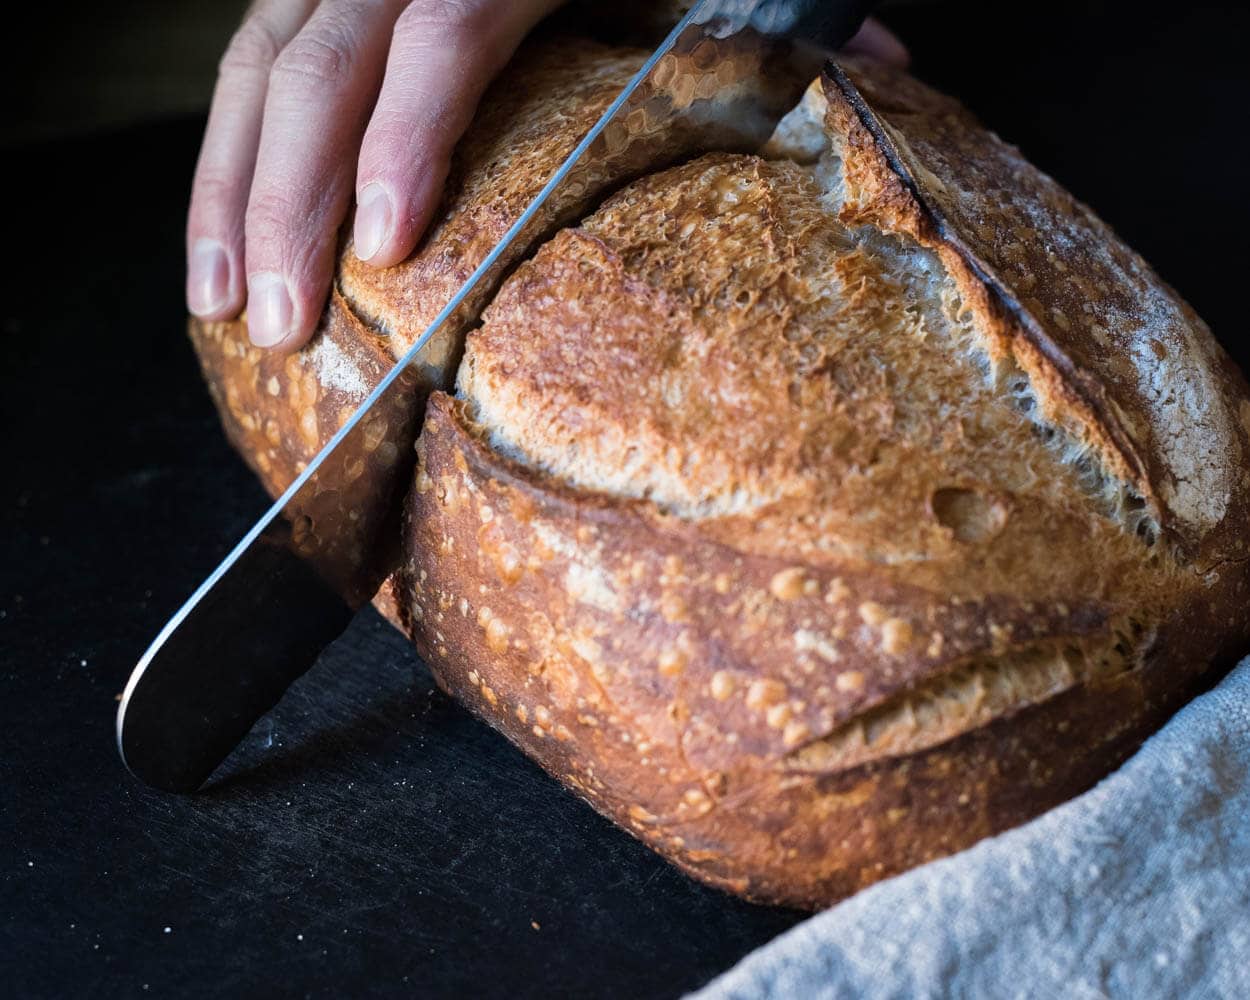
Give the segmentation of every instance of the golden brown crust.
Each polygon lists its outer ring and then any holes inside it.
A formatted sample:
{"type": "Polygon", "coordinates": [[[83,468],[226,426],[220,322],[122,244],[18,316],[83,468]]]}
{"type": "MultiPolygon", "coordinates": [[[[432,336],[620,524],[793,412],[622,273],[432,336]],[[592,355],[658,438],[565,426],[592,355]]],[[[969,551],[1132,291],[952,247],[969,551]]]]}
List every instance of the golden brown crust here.
{"type": "MultiPolygon", "coordinates": [[[[561,38],[526,44],[483,99],[479,115],[457,151],[440,219],[410,260],[382,272],[359,263],[349,244],[342,249],[335,286],[318,329],[304,348],[284,357],[251,346],[245,319],[226,323],[190,322],[189,335],[228,435],[272,496],[278,497],[328,441],[487,254],[645,57],[643,53],[561,38]]],[[[359,558],[394,566],[396,544],[361,554],[360,549],[383,512],[378,476],[392,476],[409,458],[427,393],[450,382],[465,330],[494,289],[498,279],[488,280],[427,345],[408,374],[408,394],[395,394],[397,411],[372,421],[378,433],[360,435],[338,458],[347,470],[362,469],[332,501],[309,513],[315,523],[337,523],[335,538],[310,536],[310,543],[341,548],[325,567],[337,580],[354,577],[350,564],[359,558]]],[[[584,192],[554,199],[546,224],[568,215],[615,177],[607,168],[588,175],[584,192]]],[[[499,274],[543,233],[539,224],[500,265],[499,274]]],[[[377,602],[384,614],[393,615],[388,586],[377,602]]]]}
{"type": "MultiPolygon", "coordinates": [[[[382,338],[360,323],[335,292],[308,349],[283,357],[251,346],[245,321],[222,323],[189,322],[189,335],[230,441],[251,466],[271,496],[279,496],[350,417],[392,366],[382,338]]],[[[300,495],[289,517],[295,544],[354,605],[365,602],[398,561],[393,507],[411,474],[412,446],[426,396],[432,388],[418,368],[404,374],[400,389],[380,402],[300,495]],[[320,482],[333,482],[332,489],[317,489],[320,482]]]]}
{"type": "Polygon", "coordinates": [[[706,157],[628,186],[575,230],[565,230],[518,270],[491,305],[468,347],[459,386],[497,447],[582,488],[650,499],[674,514],[701,520],[701,530],[750,554],[825,565],[855,560],[894,567],[908,581],[969,596],[1001,589],[1026,598],[1073,601],[1074,593],[1103,593],[1141,569],[1141,547],[1114,524],[1070,502],[1080,490],[1077,474],[992,385],[985,384],[968,344],[975,334],[956,318],[941,281],[914,271],[934,264],[899,246],[874,244],[847,232],[823,204],[819,181],[799,165],[723,155],[706,157]],[[1054,549],[1100,553],[1099,561],[1047,559],[1054,549]],[[980,509],[987,522],[969,534],[959,517],[980,509]],[[1025,562],[1040,567],[1025,580],[1018,569],[1025,562]],[[959,399],[958,420],[948,407],[959,399]]]}
{"type": "MultiPolygon", "coordinates": [[[[358,262],[348,243],[341,254],[336,284],[320,325],[305,348],[284,357],[253,348],[247,337],[246,318],[227,323],[190,322],[190,337],[230,437],[272,495],[278,495],[337,430],[488,253],[640,62],[640,53],[559,39],[525,48],[483,100],[481,113],[459,148],[440,218],[411,259],[381,272],[358,262]]],[[[465,323],[474,319],[493,286],[489,283],[422,353],[417,364],[425,390],[449,385],[465,323]]],[[[412,442],[393,441],[402,452],[412,442]]]]}
{"type": "MultiPolygon", "coordinates": [[[[401,356],[504,235],[645,58],[645,52],[609,47],[580,39],[558,38],[525,46],[484,97],[471,128],[457,148],[436,222],[414,254],[396,267],[380,270],[359,262],[350,244],[344,247],[338,270],[338,287],[359,315],[390,335],[387,342],[393,357],[401,356]]],[[[496,276],[527,253],[534,240],[558,220],[571,217],[613,178],[602,173],[591,176],[582,192],[560,191],[528,238],[517,242],[495,271],[496,276]]],[[[496,288],[498,279],[483,281],[431,346],[430,361],[447,379],[466,324],[473,322],[496,288]]]]}
{"type": "MultiPolygon", "coordinates": [[[[416,489],[410,498],[406,587],[415,641],[441,683],[592,804],[693,875],[753,898],[806,907],[823,906],[865,885],[1009,827],[1078,792],[1113,767],[1186,696],[1218,644],[1192,633],[1193,618],[1141,645],[1128,663],[1115,652],[1105,606],[1025,609],[1000,594],[974,604],[895,586],[880,574],[805,570],[797,581],[782,562],[748,557],[640,501],[626,502],[567,489],[501,457],[479,439],[460,404],[436,393],[428,409],[416,489]],[[841,761],[812,755],[820,736],[894,692],[949,673],[987,642],[986,621],[1018,621],[1003,657],[1050,643],[1070,658],[1070,672],[1033,702],[915,751],[841,761]],[[935,659],[927,637],[898,657],[883,655],[882,640],[895,620],[928,622],[945,639],[935,659]],[[837,647],[837,663],[829,664],[817,649],[795,652],[805,631],[837,647]]],[[[1247,597],[1244,579],[1222,600],[1225,608],[1247,597]]]]}
{"type": "MultiPolygon", "coordinates": [[[[437,222],[408,261],[381,271],[358,262],[349,242],[342,248],[333,292],[318,330],[304,348],[285,359],[265,356],[247,342],[246,323],[191,324],[192,340],[230,436],[273,496],[279,495],[426,327],[505,234],[646,57],[643,52],[558,35],[528,41],[483,98],[476,119],[457,149],[437,222]]],[[[734,94],[743,87],[757,88],[755,49],[744,45],[720,65],[716,81],[707,82],[698,71],[699,52],[673,53],[666,66],[666,86],[691,101],[730,77],[740,84],[689,129],[667,115],[654,117],[640,107],[613,124],[458,310],[425,346],[408,372],[408,395],[375,427],[389,427],[375,456],[376,434],[345,442],[336,457],[347,470],[372,470],[381,455],[409,457],[415,430],[410,431],[430,389],[448,384],[465,332],[497,288],[500,277],[554,227],[575,217],[617,182],[728,136],[740,142],[734,94]]],[[[372,585],[373,573],[354,580],[351,565],[392,565],[394,545],[368,543],[390,493],[374,475],[350,476],[348,488],[332,490],[306,514],[316,524],[343,522],[334,532],[304,533],[336,580],[350,580],[352,591],[372,585]]],[[[380,475],[392,478],[403,463],[383,467],[380,475]]]]}
{"type": "MultiPolygon", "coordinates": [[[[950,103],[903,79],[881,99],[893,125],[876,116],[844,74],[825,80],[826,154],[808,149],[801,124],[769,150],[775,161],[714,155],[636,182],[541,248],[499,291],[469,342],[455,402],[437,393],[428,408],[416,488],[410,497],[403,578],[415,641],[444,684],[598,808],[697,876],[759,899],[811,907],[1025,820],[1102,776],[1190,693],[1207,665],[1247,645],[1245,534],[1243,391],[1204,328],[1126,249],[1093,250],[1114,235],[950,103]],[[1063,255],[1030,260],[1027,271],[993,270],[995,229],[968,237],[925,193],[954,188],[914,152],[945,115],[954,152],[993,192],[999,220],[1033,219],[1033,246],[1059,231],[1091,289],[1116,285],[1117,334],[1075,329],[1046,287],[1062,275],[1063,255]],[[1167,356],[1187,393],[1178,409],[1148,394],[1167,356]],[[1196,440],[1207,464],[1180,470],[1164,430],[1196,440]],[[1186,473],[1221,494],[1214,506],[1174,487],[1186,473]],[[1105,336],[1118,353],[1102,358],[1080,338],[1105,336]],[[1163,346],[1144,359],[1125,338],[1163,346]],[[1127,312],[1148,291],[1153,314],[1127,312]],[[1033,288],[1027,309],[1011,279],[1033,288]]],[[[1104,326],[1115,310],[1095,297],[1104,326]]]]}
{"type": "MultiPolygon", "coordinates": [[[[392,354],[398,358],[433,319],[512,226],[645,60],[647,52],[559,36],[525,44],[485,96],[471,127],[457,148],[437,220],[412,257],[395,267],[380,271],[358,261],[350,244],[344,247],[338,270],[338,287],[357,314],[389,335],[392,354]]],[[[705,72],[708,53],[697,44],[673,49],[639,90],[628,109],[611,122],[496,265],[492,273],[478,285],[426,351],[430,365],[442,368],[456,355],[462,335],[497,291],[499,278],[557,226],[576,220],[616,184],[706,148],[737,148],[757,144],[745,109],[790,99],[787,83],[761,74],[758,45],[730,40],[715,52],[715,73],[705,72]],[[702,101],[697,114],[688,118],[655,109],[685,108],[702,101]]]]}
{"type": "Polygon", "coordinates": [[[1092,443],[1108,472],[1136,486],[1186,556],[1208,564],[1225,559],[1229,548],[1246,554],[1246,457],[1250,452],[1250,428],[1238,417],[1237,400],[1246,398],[1246,382],[1195,313],[1089,209],[980,124],[957,103],[905,75],[866,60],[848,60],[846,72],[834,66],[825,86],[831,129],[846,135],[848,188],[843,218],[906,234],[937,251],[978,315],[998,356],[1011,354],[1035,384],[1039,409],[1092,443]]]}
{"type": "Polygon", "coordinates": [[[232,444],[244,456],[271,496],[280,494],[349,417],[393,364],[384,339],[358,321],[337,292],[332,298],[308,349],[284,356],[256,348],[249,341],[245,319],[232,322],[189,321],[189,334],[207,383],[232,444]]]}
{"type": "MultiPolygon", "coordinates": [[[[590,802],[697,877],[756,898],[811,907],[1020,822],[1082,789],[1114,766],[1200,684],[1206,668],[1250,643],[1247,515],[1250,406],[1244,382],[1191,311],[1090,213],[951,102],[902,75],[853,62],[832,71],[758,157],[715,153],[657,174],[692,138],[634,129],[635,158],[593,157],[585,181],[518,245],[507,282],[501,270],[443,333],[407,397],[411,405],[374,435],[373,450],[406,455],[426,392],[447,383],[463,331],[488,306],[459,371],[460,400],[432,395],[403,533],[405,564],[374,599],[391,622],[411,635],[443,684],[590,802]],[[597,205],[576,228],[543,233],[597,205]],[[641,172],[642,177],[604,202],[602,192],[641,172]]],[[[322,327],[307,349],[283,360],[250,349],[243,324],[192,324],[192,338],[232,439],[274,494],[289,482],[491,247],[640,60],[641,53],[557,40],[528,46],[487,98],[458,155],[440,223],[410,261],[382,273],[359,266],[347,247],[322,327]]],[[[371,461],[356,493],[332,498],[340,512],[361,503],[385,468],[371,461]]]]}

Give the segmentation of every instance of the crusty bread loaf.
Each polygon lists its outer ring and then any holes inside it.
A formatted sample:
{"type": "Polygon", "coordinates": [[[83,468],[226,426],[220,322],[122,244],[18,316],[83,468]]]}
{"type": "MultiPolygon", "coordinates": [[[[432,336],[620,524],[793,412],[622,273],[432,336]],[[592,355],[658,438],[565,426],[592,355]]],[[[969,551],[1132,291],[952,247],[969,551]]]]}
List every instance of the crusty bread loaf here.
{"type": "MultiPolygon", "coordinates": [[[[400,266],[380,272],[359,262],[349,243],[342,247],[334,290],[315,336],[304,350],[282,357],[250,346],[245,319],[223,323],[190,321],[191,339],[229,435],[271,493],[279,494],[331,437],[485,257],[638,66],[643,54],[580,41],[559,40],[525,47],[507,73],[489,92],[471,129],[457,150],[438,220],[418,251],[400,266]]],[[[487,281],[423,351],[411,400],[417,413],[430,389],[450,386],[466,327],[475,320],[498,282],[487,281]]],[[[563,217],[596,192],[592,191],[571,199],[567,193],[553,207],[552,216],[563,217]]],[[[528,246],[522,242],[499,270],[526,253],[528,246]]],[[[381,438],[408,449],[392,430],[381,438]]]]}
{"type": "MultiPolygon", "coordinates": [[[[713,153],[643,176],[604,200],[617,178],[605,174],[581,223],[521,248],[517,271],[466,310],[426,384],[444,381],[459,337],[485,305],[482,326],[469,334],[455,392],[431,395],[406,512],[403,565],[379,601],[409,632],[441,683],[592,804],[697,877],[759,899],[812,907],[1017,823],[1080,791],[1117,764],[1224,660],[1249,645],[1250,402],[1244,382],[1193,312],[1092,214],[951,102],[903,75],[851,60],[817,83],[759,155],[713,153]]],[[[241,325],[195,328],[195,341],[235,442],[276,490],[317,443],[300,423],[343,387],[327,375],[347,359],[363,386],[441,303],[559,158],[533,136],[585,127],[605,102],[600,91],[554,90],[542,44],[524,55],[487,99],[464,149],[446,218],[412,261],[377,276],[346,259],[321,332],[294,360],[261,359],[243,346],[241,325]]],[[[638,54],[584,48],[607,90],[638,54]]],[[[406,432],[391,427],[385,442],[406,449],[406,432]]]]}
{"type": "MultiPolygon", "coordinates": [[[[349,241],[341,249],[334,288],[316,333],[305,349],[283,357],[250,345],[245,318],[232,322],[189,321],[190,336],[229,437],[273,497],[279,495],[331,438],[492,249],[641,63],[645,52],[608,47],[581,39],[557,38],[525,46],[484,99],[474,124],[456,151],[438,219],[416,253],[399,266],[381,272],[359,262],[349,241]]],[[[420,354],[417,365],[407,373],[408,392],[388,395],[391,412],[374,414],[365,433],[344,442],[342,464],[357,474],[316,499],[305,515],[315,524],[332,523],[337,533],[351,533],[321,564],[350,589],[357,582],[360,547],[378,534],[377,523],[386,513],[376,501],[382,476],[410,474],[402,462],[410,456],[425,399],[433,388],[450,386],[467,327],[474,322],[504,273],[544,231],[541,223],[520,240],[420,354]]],[[[549,226],[571,217],[617,179],[609,165],[589,172],[583,191],[562,190],[550,203],[544,223],[549,226]]],[[[369,557],[384,571],[398,564],[398,537],[369,557]]],[[[393,583],[386,583],[374,603],[398,626],[393,583]]],[[[362,574],[367,579],[380,579],[384,572],[362,574]]]]}
{"type": "MultiPolygon", "coordinates": [[[[251,346],[245,318],[232,322],[190,322],[190,336],[229,436],[273,496],[280,494],[329,440],[489,254],[642,63],[647,52],[546,31],[525,45],[484,97],[473,124],[457,148],[437,218],[417,251],[399,266],[381,271],[359,262],[349,241],[341,248],[333,288],[317,331],[305,349],[284,357],[251,346]]],[[[386,531],[397,482],[410,480],[412,444],[428,392],[450,386],[465,334],[510,268],[559,225],[576,220],[616,184],[702,149],[751,144],[734,95],[782,109],[786,84],[759,72],[756,46],[736,44],[726,50],[713,85],[735,83],[693,121],[648,114],[646,103],[606,130],[592,150],[423,350],[405,376],[404,392],[392,392],[364,426],[335,451],[342,474],[327,475],[301,498],[302,549],[353,601],[364,601],[398,562],[398,536],[379,546],[375,540],[386,531]]],[[[687,101],[702,97],[709,86],[700,69],[699,51],[671,52],[667,64],[672,93],[687,101]]],[[[394,600],[379,598],[378,607],[397,625],[394,600]]],[[[614,18],[600,14],[589,19],[609,31],[614,18]]],[[[663,16],[662,4],[653,4],[652,16],[663,16]]]]}

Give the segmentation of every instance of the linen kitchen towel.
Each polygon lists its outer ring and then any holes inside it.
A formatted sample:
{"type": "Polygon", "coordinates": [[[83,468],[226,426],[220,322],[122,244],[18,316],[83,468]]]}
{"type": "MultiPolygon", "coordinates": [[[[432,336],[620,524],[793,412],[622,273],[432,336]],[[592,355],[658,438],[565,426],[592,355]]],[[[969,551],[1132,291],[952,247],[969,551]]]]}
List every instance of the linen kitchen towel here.
{"type": "Polygon", "coordinates": [[[1119,770],[1085,794],[1016,829],[868,889],[800,925],[754,953],[696,994],[697,1000],[794,1000],[801,998],[1029,997],[1098,998],[1188,997],[1242,999],[1250,997],[1250,657],[1213,690],[1190,703],[1119,770]]]}

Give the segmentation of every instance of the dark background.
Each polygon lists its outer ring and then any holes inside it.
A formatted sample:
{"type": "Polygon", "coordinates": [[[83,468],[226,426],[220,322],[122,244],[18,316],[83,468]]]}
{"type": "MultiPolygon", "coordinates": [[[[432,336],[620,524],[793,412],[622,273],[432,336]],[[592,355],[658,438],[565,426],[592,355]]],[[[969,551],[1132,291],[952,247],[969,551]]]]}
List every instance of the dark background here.
{"type": "MultiPolygon", "coordinates": [[[[0,279],[0,696],[0,996],[431,994],[673,996],[696,986],[795,921],[798,915],[749,905],[693,884],[557,786],[502,740],[436,691],[415,655],[369,611],[256,731],[207,792],[190,799],[154,794],[128,778],[111,746],[115,697],[145,643],[264,507],[262,495],[223,441],[182,331],[182,218],[214,65],[241,3],[74,2],[25,11],[2,68],[6,111],[0,133],[8,254],[0,279]]],[[[1162,17],[1145,3],[933,3],[892,4],[883,15],[913,47],[916,74],[963,98],[993,127],[1107,218],[1190,301],[1245,368],[1246,117],[1250,85],[1243,48],[1250,18],[1240,4],[1189,4],[1162,17]]]]}

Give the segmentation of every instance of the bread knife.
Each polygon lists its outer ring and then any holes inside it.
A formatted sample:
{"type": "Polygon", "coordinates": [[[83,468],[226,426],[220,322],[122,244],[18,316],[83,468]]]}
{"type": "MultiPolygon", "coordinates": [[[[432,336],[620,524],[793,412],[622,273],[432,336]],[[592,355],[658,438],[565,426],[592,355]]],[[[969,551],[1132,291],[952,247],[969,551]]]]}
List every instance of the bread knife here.
{"type": "Polygon", "coordinates": [[[367,415],[389,407],[401,410],[410,387],[405,376],[427,343],[481,281],[487,280],[511,243],[545,221],[541,211],[558,187],[578,184],[579,164],[636,154],[649,139],[680,127],[688,137],[689,151],[758,148],[815,75],[825,55],[856,32],[874,4],[868,0],[698,0],[689,9],[484,260],[362,404],[164,626],[137,663],[124,690],[116,720],[117,747],[127,768],[140,780],[163,791],[190,792],[200,787],[288,688],[344,630],[396,565],[386,541],[397,537],[396,518],[411,469],[402,463],[376,481],[347,524],[333,502],[350,473],[344,464],[368,429],[367,415]],[[755,74],[758,87],[743,87],[739,78],[712,88],[683,86],[674,66],[686,65],[710,79],[724,59],[755,74]],[[607,132],[617,122],[628,122],[626,142],[607,132]]]}

